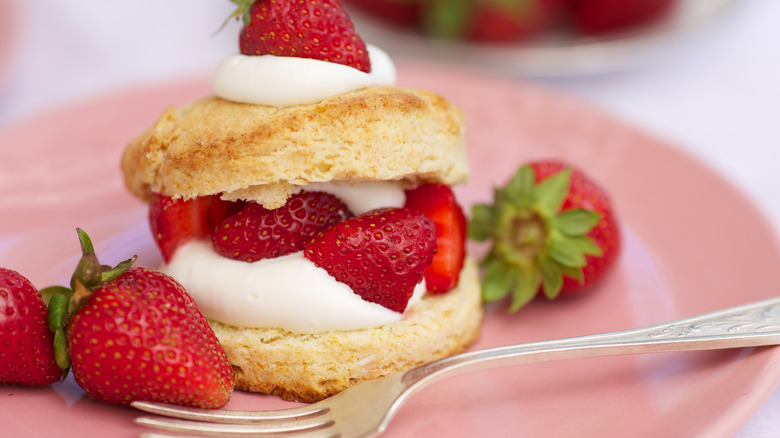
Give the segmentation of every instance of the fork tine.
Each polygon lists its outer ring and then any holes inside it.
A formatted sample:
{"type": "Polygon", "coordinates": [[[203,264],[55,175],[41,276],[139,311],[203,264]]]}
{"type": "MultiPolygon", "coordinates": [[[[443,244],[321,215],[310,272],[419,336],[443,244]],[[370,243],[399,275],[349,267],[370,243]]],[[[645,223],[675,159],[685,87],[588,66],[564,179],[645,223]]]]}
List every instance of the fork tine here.
{"type": "MultiPolygon", "coordinates": [[[[312,432],[294,433],[293,435],[287,434],[282,434],[270,435],[266,434],[261,436],[263,438],[339,438],[340,436],[338,433],[330,431],[314,431],[312,432]]],[[[193,435],[171,434],[152,432],[144,432],[139,434],[139,438],[202,438],[203,436],[193,435]]],[[[241,438],[253,438],[250,436],[246,436],[246,435],[241,438]]]]}
{"type": "MultiPolygon", "coordinates": [[[[278,434],[267,434],[261,435],[261,438],[337,438],[341,437],[338,433],[330,431],[321,431],[314,431],[290,434],[286,433],[278,434]]],[[[139,434],[139,438],[201,438],[205,435],[183,435],[179,433],[174,434],[170,434],[154,432],[144,432],[139,434]]],[[[241,438],[252,438],[251,435],[245,435],[241,438]]]]}
{"type": "Polygon", "coordinates": [[[289,423],[303,421],[322,416],[329,412],[328,407],[318,407],[314,405],[307,405],[302,407],[268,411],[248,411],[214,410],[194,408],[147,401],[135,401],[130,404],[137,409],[150,413],[173,418],[224,423],[240,424],[245,423],[269,423],[280,422],[289,423]]]}
{"type": "Polygon", "coordinates": [[[326,430],[335,424],[331,420],[321,421],[317,418],[306,421],[300,421],[293,423],[272,424],[262,423],[249,424],[211,423],[173,418],[141,416],[135,419],[136,424],[172,432],[193,434],[201,436],[220,436],[229,437],[233,436],[250,437],[287,436],[293,434],[297,437],[306,432],[311,437],[313,432],[318,436],[332,436],[334,432],[326,430]]]}

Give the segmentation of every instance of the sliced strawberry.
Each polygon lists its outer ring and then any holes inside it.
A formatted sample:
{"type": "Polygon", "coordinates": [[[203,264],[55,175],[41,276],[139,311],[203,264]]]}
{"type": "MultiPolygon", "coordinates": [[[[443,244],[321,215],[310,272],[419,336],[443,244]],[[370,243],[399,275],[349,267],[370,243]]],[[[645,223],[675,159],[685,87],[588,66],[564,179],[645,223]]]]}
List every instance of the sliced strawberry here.
{"type": "Polygon", "coordinates": [[[404,312],[416,286],[423,279],[425,271],[432,262],[436,247],[435,226],[429,218],[417,211],[404,208],[390,208],[378,210],[348,219],[322,231],[306,247],[304,255],[339,281],[346,284],[365,301],[376,303],[397,312],[404,312]]]}
{"type": "Polygon", "coordinates": [[[338,197],[322,192],[301,192],[294,195],[280,208],[269,210],[256,203],[249,203],[240,211],[224,219],[219,225],[213,235],[212,240],[216,252],[228,258],[250,262],[277,257],[299,251],[320,231],[353,215],[338,197]]]}
{"type": "Polygon", "coordinates": [[[176,250],[183,244],[193,240],[209,238],[213,229],[240,204],[233,203],[221,200],[217,195],[199,197],[187,200],[155,194],[149,206],[149,219],[151,231],[157,245],[165,261],[169,262],[176,250]]]}
{"type": "Polygon", "coordinates": [[[349,66],[365,72],[370,72],[371,68],[365,43],[355,31],[354,26],[339,0],[311,0],[307,1],[273,0],[232,0],[240,6],[235,15],[241,15],[244,23],[239,40],[241,53],[247,55],[267,55],[307,58],[322,60],[349,66]]]}
{"type": "Polygon", "coordinates": [[[426,270],[425,279],[428,291],[434,293],[444,293],[456,287],[459,279],[459,275],[463,265],[465,256],[466,221],[463,211],[457,202],[451,187],[441,184],[428,184],[419,186],[415,189],[406,191],[406,202],[405,207],[420,211],[432,220],[436,230],[437,252],[430,267],[426,270]]]}

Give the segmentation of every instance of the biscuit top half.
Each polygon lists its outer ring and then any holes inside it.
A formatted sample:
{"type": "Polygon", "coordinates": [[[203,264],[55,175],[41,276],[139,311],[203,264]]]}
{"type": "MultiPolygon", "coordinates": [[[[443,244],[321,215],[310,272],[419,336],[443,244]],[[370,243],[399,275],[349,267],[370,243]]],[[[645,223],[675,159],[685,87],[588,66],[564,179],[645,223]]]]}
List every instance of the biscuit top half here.
{"type": "Polygon", "coordinates": [[[447,100],[429,91],[388,87],[369,87],[329,98],[315,104],[294,106],[283,108],[237,103],[210,96],[195,101],[181,108],[168,108],[154,125],[132,141],[125,150],[121,163],[126,185],[133,194],[146,201],[155,193],[184,198],[220,194],[224,200],[254,200],[269,208],[278,208],[299,187],[316,182],[343,181],[401,181],[410,185],[421,183],[443,183],[449,185],[464,183],[468,176],[463,113],[447,100]]]}

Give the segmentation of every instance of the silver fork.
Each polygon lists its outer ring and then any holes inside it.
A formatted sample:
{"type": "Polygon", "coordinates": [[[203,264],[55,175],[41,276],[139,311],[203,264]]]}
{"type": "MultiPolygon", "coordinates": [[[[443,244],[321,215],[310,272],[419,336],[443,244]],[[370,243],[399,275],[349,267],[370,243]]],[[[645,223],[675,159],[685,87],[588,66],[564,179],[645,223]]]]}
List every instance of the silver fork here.
{"type": "MultiPolygon", "coordinates": [[[[336,437],[346,438],[375,436],[383,431],[402,405],[414,394],[432,383],[468,372],[519,364],[566,359],[643,353],[702,350],[775,345],[780,344],[780,297],[684,319],[630,330],[483,349],[453,356],[400,373],[374,380],[361,382],[340,393],[322,401],[301,407],[282,410],[258,412],[195,409],[148,402],[133,402],[133,406],[144,411],[170,418],[143,416],[136,419],[136,423],[161,430],[205,436],[289,436],[313,438],[336,437]]],[[[158,434],[142,434],[141,437],[165,437],[158,434]]]]}

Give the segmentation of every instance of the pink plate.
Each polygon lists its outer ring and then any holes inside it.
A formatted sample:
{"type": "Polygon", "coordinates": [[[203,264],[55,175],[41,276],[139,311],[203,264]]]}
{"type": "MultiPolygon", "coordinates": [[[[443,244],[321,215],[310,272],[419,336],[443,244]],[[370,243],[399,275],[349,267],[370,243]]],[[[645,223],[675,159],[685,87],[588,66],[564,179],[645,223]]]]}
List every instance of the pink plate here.
{"type": "MultiPolygon", "coordinates": [[[[573,100],[536,86],[429,66],[401,64],[400,84],[435,90],[462,106],[467,116],[473,179],[458,191],[464,204],[488,200],[493,186],[504,182],[524,159],[560,156],[582,168],[609,189],[625,226],[625,248],[616,271],[599,289],[585,296],[553,302],[538,301],[510,316],[504,303],[489,307],[482,336],[475,348],[616,330],[666,321],[773,296],[780,288],[780,250],[773,230],[746,198],[720,177],[679,151],[573,100]]],[[[584,359],[474,373],[443,382],[415,396],[392,421],[387,436],[409,437],[540,436],[657,437],[670,436],[731,437],[771,393],[780,378],[780,349],[756,349],[584,359]]],[[[117,163],[124,145],[157,117],[167,105],[183,103],[208,91],[207,81],[195,80],[129,91],[55,111],[0,132],[0,265],[22,271],[39,287],[67,281],[79,253],[74,229],[81,226],[91,234],[103,261],[109,264],[137,252],[141,264],[154,266],[160,262],[145,221],[145,206],[125,192],[117,163]]],[[[0,423],[8,436],[47,437],[135,436],[142,430],[132,423],[136,411],[91,400],[71,380],[42,389],[2,386],[0,390],[0,423]]],[[[228,409],[266,409],[292,405],[275,397],[236,392],[228,409]]]]}

